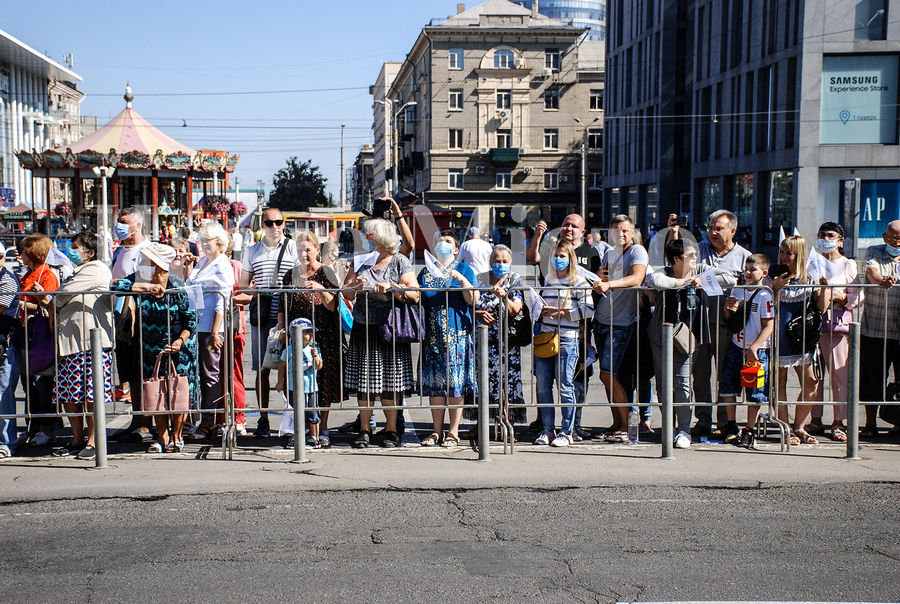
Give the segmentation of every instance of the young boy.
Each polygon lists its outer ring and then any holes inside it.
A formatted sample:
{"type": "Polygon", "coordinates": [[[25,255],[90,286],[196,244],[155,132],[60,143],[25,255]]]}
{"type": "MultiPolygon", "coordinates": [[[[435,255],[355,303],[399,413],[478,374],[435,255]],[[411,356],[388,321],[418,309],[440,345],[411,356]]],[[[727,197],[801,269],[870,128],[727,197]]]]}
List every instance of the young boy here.
{"type": "MultiPolygon", "coordinates": [[[[746,317],[743,329],[734,334],[724,359],[719,388],[721,402],[726,403],[727,423],[724,432],[724,442],[732,442],[740,437],[740,445],[749,446],[752,441],[752,428],[757,422],[761,405],[768,402],[767,391],[769,372],[768,355],[769,339],[774,331],[775,306],[771,292],[767,289],[756,289],[752,288],[734,289],[725,302],[725,316],[728,320],[736,311],[741,318],[746,317]],[[740,373],[745,361],[760,363],[765,371],[765,382],[762,388],[746,388],[747,399],[753,403],[748,406],[747,427],[739,431],[736,422],[736,400],[741,391],[740,373]],[[741,300],[745,301],[744,308],[733,311],[741,300]]],[[[746,259],[743,274],[746,285],[760,287],[764,278],[768,273],[770,262],[764,254],[753,254],[746,259]]]]}
{"type": "MultiPolygon", "coordinates": [[[[323,365],[319,348],[314,343],[314,329],[310,320],[305,318],[299,318],[292,321],[288,330],[288,342],[279,365],[276,389],[287,395],[290,406],[294,407],[292,368],[292,347],[290,339],[291,329],[294,325],[300,325],[302,329],[302,358],[304,392],[306,397],[306,421],[309,425],[310,435],[306,444],[307,448],[326,448],[330,445],[328,439],[320,436],[319,430],[320,416],[316,409],[317,403],[317,383],[316,372],[322,369],[323,365]]],[[[294,446],[294,436],[292,436],[287,446],[288,449],[294,446]]]]}

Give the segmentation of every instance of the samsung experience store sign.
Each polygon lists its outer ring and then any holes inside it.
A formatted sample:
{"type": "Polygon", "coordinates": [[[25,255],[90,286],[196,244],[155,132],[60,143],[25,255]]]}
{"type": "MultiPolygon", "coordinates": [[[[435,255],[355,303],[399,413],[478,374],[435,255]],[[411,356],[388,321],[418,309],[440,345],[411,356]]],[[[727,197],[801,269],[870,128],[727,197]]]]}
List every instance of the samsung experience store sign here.
{"type": "Polygon", "coordinates": [[[893,144],[897,142],[897,113],[898,55],[854,55],[850,56],[823,56],[822,89],[820,112],[820,144],[893,144]]]}

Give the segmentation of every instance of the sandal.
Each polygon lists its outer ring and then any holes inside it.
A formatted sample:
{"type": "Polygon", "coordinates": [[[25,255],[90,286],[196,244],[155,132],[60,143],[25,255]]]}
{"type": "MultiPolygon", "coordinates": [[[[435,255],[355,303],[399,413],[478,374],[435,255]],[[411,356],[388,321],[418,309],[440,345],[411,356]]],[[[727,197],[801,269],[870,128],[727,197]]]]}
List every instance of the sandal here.
{"type": "Polygon", "coordinates": [[[443,440],[440,447],[448,448],[459,447],[459,438],[449,433],[443,440]]]}
{"type": "Polygon", "coordinates": [[[860,431],[859,436],[866,438],[874,438],[878,436],[878,430],[876,426],[866,426],[860,431]]]}
{"type": "Polygon", "coordinates": [[[794,435],[799,439],[800,443],[805,444],[819,444],[818,439],[804,430],[795,430],[794,435]]]}
{"type": "Polygon", "coordinates": [[[167,447],[160,442],[155,442],[148,448],[147,453],[163,453],[166,448],[167,447]]]}
{"type": "Polygon", "coordinates": [[[794,446],[797,445],[801,444],[801,441],[799,437],[794,435],[795,434],[791,434],[789,439],[790,445],[794,446]]]}
{"type": "Polygon", "coordinates": [[[830,435],[832,440],[840,442],[844,442],[848,439],[845,430],[840,426],[833,426],[830,431],[830,435]]]}
{"type": "Polygon", "coordinates": [[[215,428],[212,426],[207,426],[201,425],[191,434],[187,436],[188,440],[195,442],[210,440],[212,439],[215,433],[215,428]]]}
{"type": "Polygon", "coordinates": [[[604,436],[605,442],[614,443],[624,443],[628,442],[628,436],[627,432],[621,431],[616,431],[604,436]]]}
{"type": "Polygon", "coordinates": [[[438,445],[441,441],[441,437],[436,433],[432,433],[421,441],[421,445],[429,447],[438,445]]]}

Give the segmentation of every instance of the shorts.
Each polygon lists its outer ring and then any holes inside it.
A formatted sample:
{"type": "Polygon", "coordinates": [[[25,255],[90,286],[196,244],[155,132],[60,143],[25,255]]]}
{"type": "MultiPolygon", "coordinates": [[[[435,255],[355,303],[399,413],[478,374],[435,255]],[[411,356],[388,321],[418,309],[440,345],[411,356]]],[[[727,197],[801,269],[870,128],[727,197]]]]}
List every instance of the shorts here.
{"type": "Polygon", "coordinates": [[[598,355],[600,372],[617,374],[629,344],[635,332],[635,325],[621,326],[612,326],[594,322],[594,344],[598,355]]]}
{"type": "Polygon", "coordinates": [[[732,342],[730,342],[724,360],[719,385],[719,397],[733,397],[737,399],[741,398],[741,389],[745,390],[748,403],[762,405],[769,403],[767,394],[770,369],[767,349],[759,349],[757,354],[765,372],[764,384],[762,388],[741,388],[740,372],[744,364],[744,357],[743,350],[732,342]]]}
{"type": "MultiPolygon", "coordinates": [[[[306,423],[311,424],[320,424],[320,416],[317,410],[317,393],[312,392],[310,393],[306,393],[306,409],[305,413],[306,419],[306,423]]],[[[288,400],[289,404],[293,409],[294,403],[293,390],[288,390],[288,400]]]]}

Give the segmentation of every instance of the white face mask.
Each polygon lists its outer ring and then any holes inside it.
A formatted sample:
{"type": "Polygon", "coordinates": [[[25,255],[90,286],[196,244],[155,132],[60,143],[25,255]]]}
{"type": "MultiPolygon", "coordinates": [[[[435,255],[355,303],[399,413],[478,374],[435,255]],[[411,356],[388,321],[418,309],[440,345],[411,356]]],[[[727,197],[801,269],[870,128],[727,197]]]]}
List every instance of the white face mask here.
{"type": "Polygon", "coordinates": [[[138,268],[138,273],[141,279],[146,281],[150,281],[154,275],[156,269],[152,266],[144,265],[140,265],[138,268]]]}

